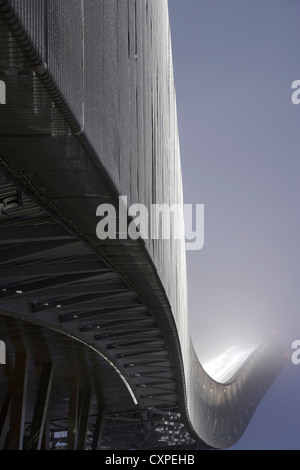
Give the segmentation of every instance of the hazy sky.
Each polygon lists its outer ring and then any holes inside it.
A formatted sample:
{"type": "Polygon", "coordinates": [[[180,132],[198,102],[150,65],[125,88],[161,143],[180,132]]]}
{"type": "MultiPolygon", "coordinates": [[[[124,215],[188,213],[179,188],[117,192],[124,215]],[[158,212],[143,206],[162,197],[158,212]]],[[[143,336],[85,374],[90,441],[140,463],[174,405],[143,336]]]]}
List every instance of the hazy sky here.
{"type": "MultiPolygon", "coordinates": [[[[207,361],[214,355],[237,342],[244,344],[258,342],[267,335],[276,333],[286,352],[291,353],[291,342],[300,338],[299,242],[300,238],[300,105],[291,104],[292,82],[300,79],[300,0],[169,0],[175,80],[176,87],[185,203],[205,204],[205,247],[200,251],[187,253],[190,321],[193,341],[201,362],[207,361]]],[[[289,361],[287,367],[264,398],[244,436],[236,448],[300,449],[300,368],[289,361]]]]}

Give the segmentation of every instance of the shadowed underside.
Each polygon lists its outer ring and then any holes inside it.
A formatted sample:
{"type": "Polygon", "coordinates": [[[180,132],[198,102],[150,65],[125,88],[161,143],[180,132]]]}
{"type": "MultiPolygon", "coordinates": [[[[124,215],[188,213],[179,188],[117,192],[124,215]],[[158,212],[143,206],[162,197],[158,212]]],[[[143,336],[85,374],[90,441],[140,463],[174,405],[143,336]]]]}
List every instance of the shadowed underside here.
{"type": "Polygon", "coordinates": [[[187,313],[184,242],[149,240],[99,240],[96,236],[96,208],[103,202],[116,205],[119,195],[126,195],[131,203],[182,203],[181,175],[167,2],[123,0],[83,1],[0,0],[0,78],[6,85],[6,104],[0,106],[0,211],[0,337],[7,345],[7,364],[0,369],[0,448],[144,449],[149,448],[225,448],[231,446],[243,433],[257,405],[282,365],[276,345],[269,343],[258,348],[229,383],[221,384],[211,379],[201,367],[190,342],[187,313]]]}

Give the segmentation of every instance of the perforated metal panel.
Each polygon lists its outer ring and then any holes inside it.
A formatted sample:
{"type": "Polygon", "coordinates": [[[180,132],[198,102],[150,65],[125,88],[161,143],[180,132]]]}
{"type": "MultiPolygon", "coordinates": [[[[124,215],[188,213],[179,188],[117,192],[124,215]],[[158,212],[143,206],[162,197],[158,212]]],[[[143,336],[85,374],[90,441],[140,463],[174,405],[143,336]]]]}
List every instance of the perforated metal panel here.
{"type": "MultiPolygon", "coordinates": [[[[7,105],[0,107],[1,167],[4,179],[0,187],[4,201],[8,183],[29,198],[8,223],[4,211],[0,222],[3,231],[14,236],[10,245],[7,235],[2,242],[2,251],[9,250],[0,270],[3,298],[0,304],[1,311],[63,334],[93,350],[121,378],[123,385],[119,413],[125,421],[130,413],[138,412],[146,430],[150,410],[174,413],[184,429],[181,445],[228,447],[240,437],[261,398],[281,367],[280,355],[273,343],[260,347],[229,384],[224,385],[214,381],[205,373],[194,352],[189,334],[184,240],[99,240],[96,235],[96,207],[104,201],[116,205],[119,195],[128,196],[128,204],[140,202],[148,206],[152,203],[183,204],[179,146],[167,0],[14,0],[0,0],[0,71],[7,87],[7,105]],[[76,247],[65,252],[63,243],[43,251],[45,233],[41,227],[46,219],[46,224],[55,225],[52,241],[56,241],[58,227],[63,227],[62,239],[69,234],[76,247]],[[15,228],[27,223],[31,242],[35,241],[27,257],[28,239],[18,239],[15,228]],[[33,294],[44,283],[49,287],[49,297],[43,302],[33,294]],[[113,295],[105,290],[102,275],[112,277],[116,283],[113,295]],[[25,308],[23,296],[16,293],[24,283],[30,284],[25,308]],[[14,247],[21,242],[18,251],[23,264],[21,270],[17,268],[14,247]],[[61,279],[53,292],[53,283],[60,272],[67,278],[67,284],[61,279]],[[72,293],[77,287],[81,294],[74,301],[72,293]],[[33,209],[38,218],[26,216],[33,209]],[[119,293],[120,282],[126,291],[119,293]],[[128,411],[128,396],[132,407],[128,411]],[[86,275],[91,282],[86,285],[86,275]]],[[[136,433],[134,429],[135,440],[123,438],[122,445],[147,446],[147,441],[136,433]]],[[[153,445],[167,445],[161,433],[155,431],[153,445]]],[[[184,230],[183,215],[177,221],[180,231],[184,230]]],[[[118,401],[117,389],[112,404],[118,401]]],[[[91,372],[89,380],[97,380],[91,372]]],[[[116,441],[107,439],[111,447],[116,441]]]]}

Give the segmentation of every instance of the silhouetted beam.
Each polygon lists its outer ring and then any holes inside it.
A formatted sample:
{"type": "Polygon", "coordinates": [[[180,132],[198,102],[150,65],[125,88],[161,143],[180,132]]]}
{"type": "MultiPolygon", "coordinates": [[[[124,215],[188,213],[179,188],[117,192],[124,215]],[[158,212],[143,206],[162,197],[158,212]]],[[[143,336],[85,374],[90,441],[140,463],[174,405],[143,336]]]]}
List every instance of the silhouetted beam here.
{"type": "Polygon", "coordinates": [[[7,436],[7,434],[9,427],[9,414],[12,396],[12,386],[11,382],[9,382],[5,397],[3,402],[1,411],[0,416],[0,450],[3,450],[7,436]]]}
{"type": "MultiPolygon", "coordinates": [[[[109,308],[105,306],[104,302],[96,302],[93,304],[91,303],[88,307],[84,306],[82,308],[79,304],[76,308],[73,307],[70,313],[62,314],[60,317],[60,321],[63,322],[75,321],[76,320],[80,321],[84,319],[92,318],[99,315],[107,315],[105,314],[113,315],[116,308],[121,309],[123,304],[124,306],[124,316],[127,311],[125,307],[129,306],[133,308],[139,305],[139,301],[124,301],[122,302],[109,302],[109,308]]],[[[64,311],[68,311],[67,307],[64,311]]],[[[50,311],[50,313],[54,313],[54,311],[50,311]]]]}
{"type": "Polygon", "coordinates": [[[92,450],[100,450],[101,448],[101,444],[103,432],[105,421],[105,409],[100,406],[99,407],[96,422],[93,439],[92,444],[92,450]]]}
{"type": "Polygon", "coordinates": [[[107,267],[103,263],[99,262],[75,262],[71,263],[63,263],[44,265],[43,264],[31,266],[22,266],[3,268],[0,269],[0,281],[7,280],[5,281],[16,279],[20,280],[29,276],[37,277],[44,276],[49,276],[62,275],[76,273],[99,273],[105,271],[107,271],[107,267]]]}
{"type": "Polygon", "coordinates": [[[76,250],[78,250],[78,242],[76,240],[72,241],[68,240],[64,240],[59,242],[59,244],[57,240],[53,240],[49,241],[43,241],[38,243],[36,242],[32,242],[16,246],[15,243],[12,248],[6,248],[4,252],[1,252],[0,260],[0,264],[9,263],[20,261],[27,261],[39,259],[42,257],[44,257],[46,261],[50,256],[55,259],[55,257],[64,256],[71,250],[73,254],[76,254],[76,250]]]}
{"type": "MultiPolygon", "coordinates": [[[[141,352],[150,351],[156,350],[160,348],[164,348],[166,346],[162,338],[161,340],[159,335],[157,338],[149,339],[144,339],[135,341],[127,342],[120,342],[116,339],[114,342],[107,345],[107,349],[109,350],[113,349],[132,350],[140,350],[141,352]]],[[[97,336],[95,336],[95,340],[98,340],[97,336]]]]}
{"type": "MultiPolygon", "coordinates": [[[[136,295],[128,290],[124,292],[120,292],[114,291],[106,293],[107,292],[89,294],[78,296],[79,297],[73,296],[68,299],[62,300],[62,305],[67,311],[72,310],[74,306],[78,309],[78,305],[82,305],[80,307],[86,310],[90,307],[94,308],[95,306],[99,305],[99,307],[104,306],[110,306],[112,303],[114,307],[118,300],[118,305],[122,306],[126,302],[133,298],[132,302],[136,302],[136,295]]],[[[36,305],[32,310],[37,313],[42,312],[46,310],[56,309],[57,305],[57,299],[53,302],[47,302],[48,305],[36,305]]]]}
{"type": "Polygon", "coordinates": [[[59,226],[46,225],[36,226],[16,226],[14,227],[1,227],[0,234],[0,243],[9,243],[7,244],[39,241],[54,240],[60,240],[70,239],[75,238],[65,230],[59,226]]]}
{"type": "Polygon", "coordinates": [[[77,450],[85,450],[87,434],[88,430],[89,417],[91,401],[91,390],[88,388],[86,388],[83,393],[81,404],[80,417],[80,421],[78,433],[78,437],[77,450]]]}
{"type": "Polygon", "coordinates": [[[52,382],[53,374],[53,366],[50,362],[49,364],[44,364],[43,366],[36,398],[35,407],[31,426],[31,430],[29,440],[27,446],[28,450],[40,450],[44,432],[45,426],[45,422],[48,410],[49,401],[52,382]]]}
{"type": "Polygon", "coordinates": [[[13,383],[11,413],[7,448],[10,450],[22,450],[23,446],[25,411],[27,388],[28,371],[27,366],[27,352],[17,352],[16,355],[13,383]]]}
{"type": "Polygon", "coordinates": [[[55,295],[56,288],[62,289],[62,291],[66,288],[71,286],[75,288],[79,285],[83,286],[87,286],[91,283],[100,283],[114,280],[117,276],[113,273],[94,273],[90,274],[88,273],[84,275],[81,273],[58,276],[40,281],[22,280],[20,284],[16,284],[16,288],[10,287],[0,292],[0,296],[6,297],[15,297],[16,295],[16,290],[23,293],[17,294],[26,298],[31,294],[38,294],[42,291],[42,294],[50,296],[55,295]]]}
{"type": "Polygon", "coordinates": [[[77,445],[78,429],[77,430],[78,422],[78,416],[79,394],[79,381],[76,371],[74,374],[70,375],[69,390],[69,411],[68,420],[67,443],[67,450],[76,450],[77,445]]]}
{"type": "Polygon", "coordinates": [[[134,310],[131,316],[128,320],[120,320],[118,317],[116,321],[111,322],[101,319],[97,322],[82,323],[79,328],[81,332],[90,331],[96,331],[101,327],[101,331],[105,331],[110,332],[110,331],[119,332],[117,331],[123,332],[127,324],[127,330],[129,327],[131,331],[142,328],[140,326],[147,327],[151,327],[156,328],[156,324],[153,319],[148,316],[141,317],[142,313],[137,312],[134,317],[134,310]]]}
{"type": "Polygon", "coordinates": [[[41,446],[41,450],[49,450],[50,446],[49,447],[50,441],[50,435],[49,416],[49,406],[48,408],[48,412],[45,420],[44,431],[41,446]]]}

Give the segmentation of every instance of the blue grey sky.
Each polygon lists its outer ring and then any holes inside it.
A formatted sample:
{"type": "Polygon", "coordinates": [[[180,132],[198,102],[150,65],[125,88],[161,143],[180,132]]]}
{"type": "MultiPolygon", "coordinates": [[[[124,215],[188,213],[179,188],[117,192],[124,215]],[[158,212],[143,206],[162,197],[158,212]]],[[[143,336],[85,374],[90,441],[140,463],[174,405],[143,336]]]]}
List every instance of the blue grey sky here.
{"type": "MultiPolygon", "coordinates": [[[[233,344],[247,345],[260,342],[266,336],[276,334],[284,350],[291,355],[291,342],[300,338],[299,242],[300,228],[299,206],[300,196],[300,105],[291,104],[292,82],[300,79],[300,0],[169,0],[175,81],[176,88],[185,203],[205,204],[205,246],[200,252],[187,252],[190,325],[194,344],[200,359],[204,363],[233,344]]],[[[300,366],[294,366],[289,359],[287,366],[266,395],[255,414],[245,434],[234,449],[300,449],[300,366]]]]}

